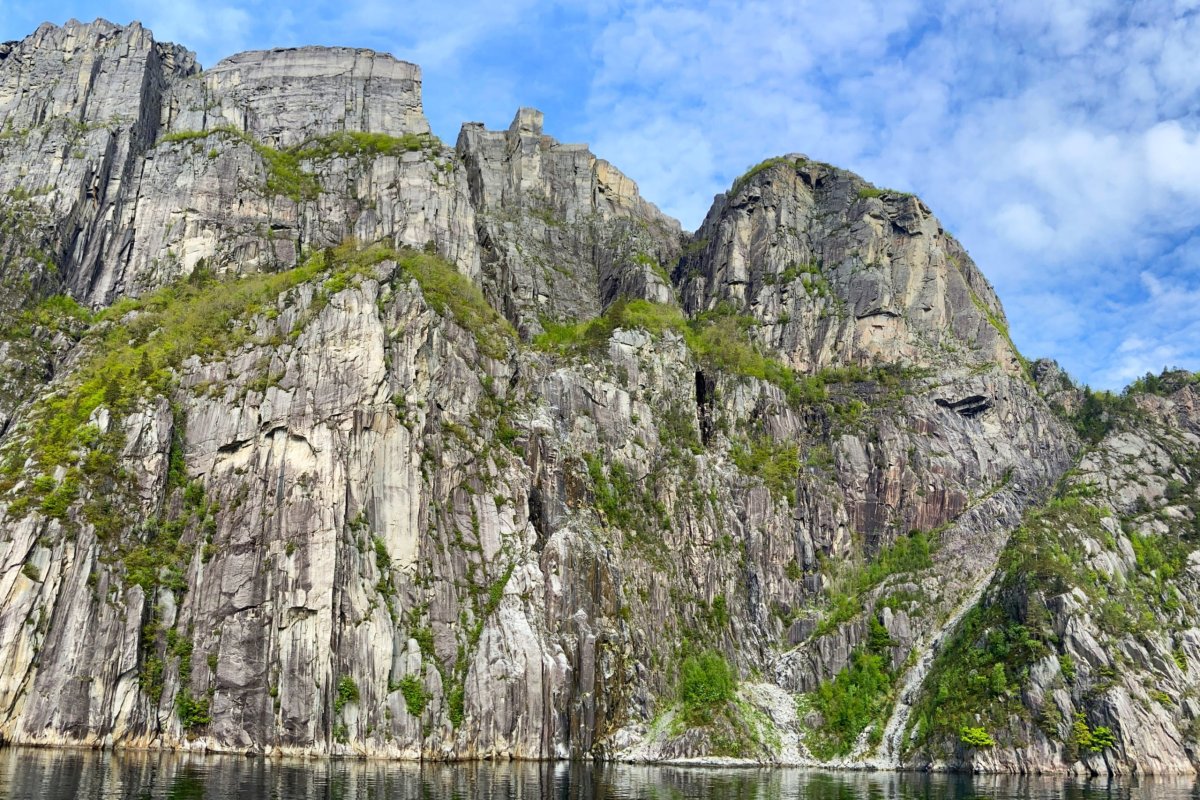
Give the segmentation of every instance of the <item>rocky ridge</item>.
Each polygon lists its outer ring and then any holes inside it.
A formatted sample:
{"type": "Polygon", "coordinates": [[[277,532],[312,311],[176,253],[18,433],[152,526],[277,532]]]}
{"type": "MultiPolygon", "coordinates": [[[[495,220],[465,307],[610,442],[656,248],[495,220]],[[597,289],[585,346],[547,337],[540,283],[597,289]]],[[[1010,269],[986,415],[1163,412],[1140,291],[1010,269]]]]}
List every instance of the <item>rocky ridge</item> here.
{"type": "MultiPolygon", "coordinates": [[[[522,108],[506,132],[466,123],[453,149],[433,138],[421,109],[419,68],[367,50],[310,48],[239,54],[203,72],[184,48],[159,43],[140,25],[45,25],[25,40],[0,46],[0,283],[6,286],[0,376],[0,735],[7,742],[442,758],[725,758],[851,765],[939,765],[1004,770],[1194,770],[1188,736],[1190,575],[1170,550],[1175,610],[1146,609],[1179,630],[1148,640],[1149,621],[1119,642],[1129,676],[1104,684],[1082,600],[1040,588],[1043,573],[1012,587],[1029,532],[1074,490],[1105,478],[1102,511],[1124,514],[1140,472],[1113,470],[1112,460],[1160,447],[1190,488],[1190,386],[1134,415],[1114,408],[1097,443],[1079,441],[1070,414],[1094,403],[1045,363],[1028,364],[1011,345],[999,300],[975,265],[921,201],[796,154],[763,162],[736,182],[692,235],[640,197],[634,183],[583,147],[546,137],[541,113],[522,108]],[[1028,608],[1033,597],[1050,609],[1035,662],[1003,664],[995,692],[941,720],[927,699],[1001,609],[1028,608]],[[1160,667],[1169,673],[1171,712],[1138,705],[1160,667]],[[1093,752],[1073,726],[1076,713],[1115,741],[1093,752]],[[1074,657],[1076,684],[1055,684],[1050,649],[1074,657]],[[965,728],[984,730],[993,745],[967,746],[965,728]],[[1062,719],[1038,728],[1050,696],[1062,719]]],[[[1107,577],[1151,571],[1125,543],[1156,541],[1195,516],[1176,502],[1162,524],[1080,545],[1107,577]]]]}

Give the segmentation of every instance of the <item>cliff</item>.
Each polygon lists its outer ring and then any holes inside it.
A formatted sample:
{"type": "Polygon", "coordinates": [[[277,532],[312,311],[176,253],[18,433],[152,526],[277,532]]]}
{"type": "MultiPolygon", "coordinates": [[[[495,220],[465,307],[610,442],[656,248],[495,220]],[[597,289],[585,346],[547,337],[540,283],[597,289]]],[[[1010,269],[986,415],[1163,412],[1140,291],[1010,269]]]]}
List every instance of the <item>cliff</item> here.
{"type": "Polygon", "coordinates": [[[1074,431],[1085,397],[1045,364],[1029,364],[1012,346],[998,297],[968,256],[920,200],[799,155],[768,160],[739,179],[692,235],[641,197],[634,182],[586,149],[545,136],[541,113],[522,108],[506,132],[466,123],[453,149],[431,135],[421,107],[419,68],[367,50],[306,48],[240,54],[202,72],[190,53],[138,27],[98,23],[44,26],[25,40],[0,46],[0,281],[5,313],[0,346],[0,734],[6,742],[200,748],[271,753],[350,753],[407,758],[732,757],[769,762],[932,764],[990,769],[1191,771],[1197,761],[1185,741],[1195,683],[1187,610],[1197,590],[1175,548],[1169,573],[1142,562],[1136,548],[1166,540],[1196,516],[1186,503],[1138,510],[1125,529],[1061,528],[1068,569],[1108,576],[1068,589],[1015,564],[1047,515],[1103,477],[1104,493],[1081,501],[1120,517],[1147,472],[1109,468],[1135,449],[1193,492],[1191,384],[1083,443],[1074,431]],[[992,617],[1038,606],[1047,608],[1037,648],[1004,662],[1004,686],[943,718],[930,696],[986,636],[992,617]],[[1103,683],[1088,592],[1120,573],[1131,590],[1179,598],[1173,611],[1147,599],[1145,626],[1112,641],[1128,674],[1103,683]],[[1097,751],[1079,747],[1075,713],[1115,738],[1097,751]],[[1146,684],[1163,678],[1172,706],[1142,707],[1146,684]],[[1052,654],[1073,654],[1074,683],[1054,683],[1052,654]],[[993,746],[967,747],[963,727],[986,728],[993,746]],[[1034,723],[1052,701],[1058,725],[1034,723]]]}

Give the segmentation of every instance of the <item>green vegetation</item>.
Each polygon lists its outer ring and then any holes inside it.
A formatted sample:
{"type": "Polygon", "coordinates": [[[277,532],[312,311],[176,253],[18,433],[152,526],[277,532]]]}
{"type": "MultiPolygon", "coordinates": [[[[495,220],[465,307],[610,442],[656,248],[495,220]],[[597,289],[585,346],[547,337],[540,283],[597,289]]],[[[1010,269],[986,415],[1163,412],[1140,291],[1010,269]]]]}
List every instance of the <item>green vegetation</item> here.
{"type": "Polygon", "coordinates": [[[406,675],[400,681],[399,688],[405,700],[406,708],[409,714],[415,717],[420,717],[426,706],[428,697],[422,682],[417,675],[406,675]]]}
{"type": "MultiPolygon", "coordinates": [[[[958,739],[964,728],[980,726],[990,730],[1004,730],[1012,718],[1029,719],[1033,715],[1021,698],[1032,665],[1058,651],[1059,645],[1046,600],[1079,588],[1089,596],[1105,633],[1117,636],[1142,630],[1154,620],[1141,587],[1153,577],[1143,574],[1150,566],[1167,574],[1181,562],[1180,555],[1164,542],[1140,538],[1135,546],[1139,562],[1138,574],[1129,575],[1129,586],[1116,586],[1087,566],[1084,536],[1101,541],[1107,534],[1101,524],[1106,512],[1086,502],[1092,491],[1087,486],[1065,488],[1047,505],[1028,513],[1000,556],[996,580],[983,601],[964,616],[955,632],[935,659],[911,718],[915,747],[933,748],[958,739]]],[[[1062,736],[1059,719],[1051,708],[1035,721],[1049,736],[1062,736]]],[[[1075,683],[1079,668],[1069,654],[1061,653],[1058,658],[1064,681],[1075,683]]],[[[1108,732],[1096,739],[1076,726],[1070,738],[1086,749],[1095,740],[1106,746],[1108,732]]],[[[1093,693],[1101,691],[1104,684],[1092,678],[1093,693]]]]}
{"type": "Polygon", "coordinates": [[[73,332],[80,331],[93,322],[93,314],[70,297],[63,295],[54,295],[44,299],[30,308],[23,309],[0,325],[0,340],[8,342],[27,340],[33,337],[37,329],[44,329],[52,333],[63,333],[69,335],[73,332]]]}
{"type": "Polygon", "coordinates": [[[154,654],[144,654],[142,663],[139,672],[139,687],[156,707],[160,701],[163,689],[163,682],[165,666],[163,660],[154,654]]]}
{"type": "Polygon", "coordinates": [[[896,676],[890,666],[890,648],[895,644],[877,618],[871,617],[867,643],[852,652],[850,663],[831,680],[824,681],[810,697],[813,708],[821,714],[821,724],[805,740],[813,754],[823,759],[846,755],[851,752],[863,731],[872,725],[871,743],[879,742],[894,691],[896,676]]]}
{"type": "MultiPolygon", "coordinates": [[[[209,355],[238,347],[252,336],[246,321],[263,309],[263,303],[309,278],[324,266],[316,261],[288,272],[252,276],[219,284],[206,281],[183,281],[141,298],[122,300],[95,317],[97,322],[85,338],[89,355],[74,369],[74,382],[38,402],[23,430],[32,438],[25,446],[36,467],[48,470],[58,465],[75,465],[101,441],[99,431],[87,421],[100,405],[119,415],[132,409],[142,397],[167,393],[172,387],[172,372],[190,354],[209,355]]],[[[5,471],[13,470],[14,459],[5,459],[5,471]]]]}
{"type": "Polygon", "coordinates": [[[824,635],[862,613],[864,598],[890,577],[898,575],[912,575],[932,566],[932,553],[934,549],[926,532],[914,529],[908,536],[898,537],[894,543],[881,549],[875,558],[860,564],[847,563],[831,580],[827,592],[829,599],[829,610],[814,633],[814,637],[824,635]]]}
{"type": "Polygon", "coordinates": [[[264,189],[267,195],[283,195],[298,203],[316,198],[320,192],[320,185],[316,176],[303,170],[298,149],[278,150],[255,140],[249,134],[227,126],[223,126],[204,131],[179,131],[165,135],[161,141],[165,143],[185,143],[198,141],[213,136],[229,137],[244,143],[255,151],[262,159],[267,172],[264,189]]]}
{"type": "Polygon", "coordinates": [[[712,755],[745,758],[777,752],[780,747],[779,733],[771,719],[749,703],[737,697],[737,673],[720,653],[710,650],[685,655],[680,665],[678,689],[678,703],[674,706],[675,714],[669,731],[672,736],[682,736],[690,729],[703,727],[709,743],[709,751],[712,755]]]}
{"type": "Polygon", "coordinates": [[[667,286],[671,286],[671,280],[669,275],[665,269],[654,256],[644,252],[636,252],[633,257],[634,262],[648,268],[667,286]]]}
{"type": "Polygon", "coordinates": [[[391,569],[391,559],[385,542],[382,537],[377,535],[373,537],[373,544],[377,568],[382,574],[387,574],[391,569]]]}
{"type": "Polygon", "coordinates": [[[402,252],[389,251],[389,257],[396,259],[404,273],[417,281],[428,304],[440,314],[449,314],[460,327],[473,334],[483,354],[498,360],[506,358],[516,334],[509,323],[492,308],[476,285],[455,269],[453,265],[435,255],[407,250],[402,252]]]}
{"type": "Polygon", "coordinates": [[[139,685],[154,704],[160,702],[163,691],[166,662],[163,656],[176,659],[179,688],[175,698],[175,708],[183,729],[189,733],[196,728],[211,723],[209,694],[198,697],[193,695],[191,686],[193,649],[194,645],[191,632],[172,628],[164,632],[158,621],[153,619],[142,628],[142,645],[143,661],[139,676],[139,685]]]}
{"type": "Polygon", "coordinates": [[[836,384],[873,382],[898,394],[906,382],[926,376],[926,371],[893,364],[870,367],[852,366],[825,369],[805,377],[765,353],[751,340],[750,331],[758,323],[754,317],[739,314],[725,305],[688,320],[677,307],[647,301],[622,299],[612,304],[602,316],[582,323],[570,324],[543,321],[544,333],[534,338],[534,346],[546,351],[568,356],[586,354],[595,355],[605,348],[613,332],[618,329],[642,329],[656,337],[671,332],[681,337],[700,363],[708,368],[747,378],[754,378],[778,386],[793,406],[823,402],[829,399],[828,387],[836,384]]]}
{"type": "Polygon", "coordinates": [[[292,149],[301,161],[320,161],[335,158],[372,158],[380,156],[400,156],[407,152],[418,152],[431,149],[438,145],[436,138],[429,134],[406,133],[399,137],[375,132],[341,131],[312,138],[292,149]]]}
{"type": "MultiPolygon", "coordinates": [[[[762,277],[762,282],[766,285],[782,284],[785,288],[800,279],[805,293],[811,297],[833,297],[832,289],[822,273],[820,260],[804,263],[793,263],[777,275],[767,272],[762,277]]],[[[777,320],[780,325],[790,321],[790,316],[784,314],[777,320]]]]}
{"type": "Polygon", "coordinates": [[[960,736],[960,741],[968,747],[975,748],[986,748],[994,746],[995,742],[983,727],[974,727],[966,726],[961,729],[960,736]]]}
{"type": "MultiPolygon", "coordinates": [[[[483,353],[503,358],[513,337],[512,329],[487,303],[476,286],[436,256],[379,246],[361,249],[349,244],[318,252],[292,270],[216,281],[207,270],[198,269],[191,277],[140,298],[122,300],[93,317],[66,298],[51,298],[18,318],[11,327],[93,321],[84,339],[85,355],[74,369],[72,381],[35,403],[17,435],[0,452],[0,488],[12,487],[28,469],[33,478],[9,505],[10,516],[35,508],[45,515],[63,520],[77,496],[91,496],[84,506],[84,519],[96,525],[100,539],[110,540],[130,524],[122,509],[121,494],[125,481],[118,465],[124,442],[117,424],[106,435],[88,421],[102,405],[119,420],[150,396],[170,396],[179,366],[190,356],[210,357],[237,349],[255,338],[255,318],[273,309],[277,298],[291,289],[327,274],[324,284],[344,287],[356,276],[370,274],[375,265],[390,259],[399,263],[401,279],[415,279],[432,309],[447,314],[475,336],[483,353]],[[56,466],[67,467],[67,476],[59,483],[49,477],[56,466]]],[[[148,588],[154,584],[162,553],[177,548],[182,528],[157,533],[125,561],[133,581],[148,588]]],[[[182,451],[173,445],[170,468],[173,483],[183,476],[182,451]]]]}
{"type": "Polygon", "coordinates": [[[1065,681],[1069,683],[1075,681],[1076,667],[1074,659],[1069,653],[1062,653],[1058,658],[1060,669],[1065,681]]]}
{"type": "Polygon", "coordinates": [[[865,185],[857,189],[857,197],[860,199],[881,198],[890,196],[897,198],[907,198],[915,196],[911,193],[884,187],[877,187],[865,185]]]}
{"type": "Polygon", "coordinates": [[[972,302],[975,306],[985,317],[990,325],[1006,342],[1021,366],[1023,374],[1028,382],[1032,382],[1032,364],[1020,353],[1012,339],[1007,324],[999,314],[986,304],[973,289],[969,289],[972,302]]]}
{"type": "Polygon", "coordinates": [[[692,725],[704,724],[711,721],[713,712],[734,699],[736,693],[737,683],[736,673],[720,653],[708,651],[697,655],[689,655],[684,659],[680,668],[679,697],[685,716],[692,725]]]}
{"type": "Polygon", "coordinates": [[[24,576],[30,580],[37,582],[41,580],[41,575],[39,570],[36,565],[31,562],[26,562],[23,566],[21,571],[24,576]]]}
{"type": "Polygon", "coordinates": [[[601,317],[580,323],[559,323],[543,320],[544,332],[533,339],[534,346],[545,351],[568,355],[596,353],[606,346],[613,332],[619,328],[642,329],[653,335],[661,335],[668,331],[682,332],[686,321],[682,312],[676,307],[638,299],[620,299],[612,304],[601,317]]]}
{"type": "Polygon", "coordinates": [[[422,626],[412,631],[410,635],[417,643],[423,657],[432,659],[435,655],[433,635],[432,629],[427,626],[422,626]]]}
{"type": "Polygon", "coordinates": [[[1138,419],[1141,415],[1136,399],[1140,395],[1167,396],[1185,387],[1200,382],[1200,376],[1183,370],[1165,370],[1159,375],[1147,374],[1131,383],[1119,394],[1103,390],[1095,391],[1088,387],[1083,388],[1083,403],[1068,417],[1076,431],[1085,442],[1096,444],[1110,432],[1122,425],[1138,419]]]}
{"type": "Polygon", "coordinates": [[[1131,529],[1129,536],[1139,570],[1146,575],[1153,575],[1158,593],[1165,589],[1165,582],[1174,580],[1186,569],[1189,555],[1194,548],[1194,544],[1172,536],[1143,535],[1131,529]]]}
{"type": "Polygon", "coordinates": [[[1094,729],[1090,728],[1083,713],[1077,713],[1071,727],[1071,731],[1067,742],[1069,757],[1077,757],[1084,752],[1097,753],[1116,745],[1115,736],[1110,728],[1105,726],[1099,726],[1094,729]]]}
{"type": "Polygon", "coordinates": [[[1086,386],[1083,391],[1083,402],[1073,415],[1071,421],[1076,431],[1085,442],[1096,444],[1123,421],[1130,419],[1137,413],[1136,403],[1132,395],[1128,392],[1118,395],[1108,391],[1094,391],[1086,386]]]}
{"type": "Polygon", "coordinates": [[[1160,396],[1167,396],[1174,393],[1186,386],[1200,384],[1200,374],[1189,372],[1185,370],[1167,369],[1157,376],[1148,372],[1142,377],[1137,379],[1127,386],[1123,393],[1131,395],[1146,394],[1160,396]]]}
{"type": "Polygon", "coordinates": [[[456,729],[461,728],[465,718],[464,702],[465,694],[465,689],[462,681],[451,683],[447,691],[447,703],[448,715],[452,725],[456,729]]]}
{"type": "Polygon", "coordinates": [[[490,584],[488,588],[486,604],[484,608],[484,617],[490,616],[499,606],[503,598],[504,592],[511,577],[515,565],[510,564],[499,578],[490,584]]]}
{"type": "Polygon", "coordinates": [[[211,723],[210,702],[208,697],[194,698],[187,687],[181,689],[176,699],[177,712],[182,726],[186,731],[211,723]]]}
{"type": "Polygon", "coordinates": [[[755,176],[775,166],[790,166],[794,168],[804,163],[798,159],[790,159],[783,157],[773,157],[765,160],[751,167],[734,181],[728,194],[729,197],[733,197],[755,176]]]}
{"type": "Polygon", "coordinates": [[[185,143],[203,140],[213,136],[224,136],[243,142],[254,150],[262,159],[267,171],[265,190],[268,195],[284,195],[297,203],[314,199],[320,194],[321,186],[317,176],[304,170],[303,162],[328,160],[334,158],[371,158],[379,156],[397,156],[407,152],[433,149],[438,142],[430,135],[406,134],[400,138],[381,133],[338,132],[312,138],[298,145],[281,150],[262,144],[245,132],[226,126],[203,131],[179,131],[165,135],[161,141],[165,143],[185,143]]]}
{"type": "Polygon", "coordinates": [[[798,444],[790,441],[778,441],[765,435],[761,435],[743,442],[735,443],[730,454],[735,465],[745,474],[760,478],[774,497],[787,500],[790,505],[795,504],[795,489],[801,465],[798,444]]]}
{"type": "Polygon", "coordinates": [[[671,521],[665,506],[655,498],[652,485],[652,476],[648,475],[641,479],[635,478],[624,464],[615,461],[609,465],[606,472],[604,461],[597,455],[586,455],[585,460],[593,491],[594,504],[607,525],[627,532],[633,542],[650,547],[653,553],[658,553],[664,548],[659,531],[671,529],[671,521]]]}
{"type": "Polygon", "coordinates": [[[346,675],[341,677],[336,686],[336,693],[334,699],[334,709],[335,713],[340,713],[348,704],[355,703],[360,699],[360,694],[358,686],[351,676],[346,675]]]}

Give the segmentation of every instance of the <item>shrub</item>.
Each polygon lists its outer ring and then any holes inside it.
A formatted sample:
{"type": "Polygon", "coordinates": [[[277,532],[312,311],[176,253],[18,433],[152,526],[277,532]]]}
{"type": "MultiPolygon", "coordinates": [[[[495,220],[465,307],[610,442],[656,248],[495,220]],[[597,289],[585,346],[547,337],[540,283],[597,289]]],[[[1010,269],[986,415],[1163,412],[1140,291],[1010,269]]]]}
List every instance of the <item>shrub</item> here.
{"type": "Polygon", "coordinates": [[[388,575],[391,569],[392,563],[390,555],[388,551],[386,543],[382,537],[377,535],[373,537],[373,543],[377,568],[383,575],[388,575]]]}
{"type": "Polygon", "coordinates": [[[684,659],[680,671],[680,699],[689,715],[701,714],[734,698],[736,691],[737,680],[733,670],[721,654],[712,651],[708,651],[699,655],[690,655],[684,659]]]}
{"type": "Polygon", "coordinates": [[[486,604],[484,608],[484,617],[490,616],[499,606],[502,601],[504,595],[504,591],[510,579],[515,566],[514,564],[510,564],[502,575],[489,585],[486,604]]]}
{"type": "Polygon", "coordinates": [[[400,681],[399,688],[405,700],[406,708],[409,714],[418,718],[423,712],[426,706],[428,698],[422,682],[417,675],[407,675],[400,681]]]}
{"type": "Polygon", "coordinates": [[[356,683],[352,677],[348,676],[344,676],[337,682],[337,690],[334,702],[334,707],[335,713],[340,713],[344,708],[347,705],[358,701],[360,696],[359,690],[356,683]]]}
{"type": "Polygon", "coordinates": [[[1111,729],[1106,726],[1098,726],[1091,731],[1091,742],[1090,749],[1094,752],[1098,752],[1116,746],[1116,739],[1111,729]]]}
{"type": "Polygon", "coordinates": [[[598,455],[589,454],[584,457],[592,485],[594,506],[601,512],[605,525],[625,531],[635,543],[649,545],[654,551],[664,546],[659,531],[670,529],[671,521],[664,505],[656,499],[649,475],[639,481],[622,462],[612,462],[606,473],[603,459],[598,455]]]}
{"type": "Polygon", "coordinates": [[[765,160],[751,167],[734,181],[729,193],[730,198],[735,195],[755,176],[773,167],[781,165],[795,167],[802,163],[798,160],[792,160],[782,157],[773,157],[765,160]]]}
{"type": "Polygon", "coordinates": [[[915,528],[908,536],[898,537],[894,543],[880,550],[874,560],[851,568],[837,577],[829,596],[830,611],[824,616],[814,635],[822,635],[833,630],[839,625],[857,616],[862,611],[862,598],[893,575],[915,573],[932,566],[932,546],[929,540],[929,534],[915,528]]]}
{"type": "Polygon", "coordinates": [[[436,256],[412,251],[405,251],[399,254],[391,253],[387,254],[396,257],[402,270],[417,281],[427,303],[440,314],[450,313],[458,325],[474,336],[482,353],[495,359],[507,357],[509,346],[516,336],[512,326],[488,303],[479,287],[455,269],[453,265],[436,256]]]}
{"type": "Polygon", "coordinates": [[[732,460],[742,473],[760,478],[773,496],[778,499],[786,499],[790,505],[795,503],[795,489],[800,469],[799,449],[795,442],[773,440],[766,436],[761,436],[744,443],[735,444],[730,454],[732,460]]]}
{"type": "Polygon", "coordinates": [[[1137,408],[1132,396],[1125,394],[1118,395],[1107,391],[1096,392],[1085,386],[1083,402],[1073,416],[1071,421],[1080,437],[1089,443],[1096,444],[1122,421],[1136,414],[1137,408]]]}
{"type": "Polygon", "coordinates": [[[189,689],[185,688],[180,691],[176,699],[177,712],[183,728],[188,730],[211,723],[211,719],[208,698],[193,698],[189,689]]]}
{"type": "Polygon", "coordinates": [[[991,736],[981,727],[976,727],[966,726],[961,729],[960,736],[960,741],[968,747],[975,748],[985,748],[994,746],[995,742],[991,736]]]}
{"type": "Polygon", "coordinates": [[[1060,669],[1065,680],[1069,682],[1073,682],[1076,674],[1076,666],[1073,657],[1067,653],[1063,653],[1059,658],[1060,669]]]}
{"type": "Polygon", "coordinates": [[[879,198],[890,195],[902,198],[907,197],[912,197],[911,193],[904,192],[887,188],[879,188],[868,186],[858,188],[857,195],[859,199],[879,198]]]}
{"type": "Polygon", "coordinates": [[[1107,748],[1115,746],[1116,740],[1112,730],[1106,726],[1099,726],[1094,729],[1089,728],[1084,714],[1080,711],[1075,717],[1069,738],[1068,745],[1073,747],[1078,751],[1100,752],[1107,748]]]}
{"type": "Polygon", "coordinates": [[[452,726],[456,729],[461,728],[465,718],[465,689],[461,682],[456,682],[451,684],[447,692],[447,703],[448,715],[452,726]]]}

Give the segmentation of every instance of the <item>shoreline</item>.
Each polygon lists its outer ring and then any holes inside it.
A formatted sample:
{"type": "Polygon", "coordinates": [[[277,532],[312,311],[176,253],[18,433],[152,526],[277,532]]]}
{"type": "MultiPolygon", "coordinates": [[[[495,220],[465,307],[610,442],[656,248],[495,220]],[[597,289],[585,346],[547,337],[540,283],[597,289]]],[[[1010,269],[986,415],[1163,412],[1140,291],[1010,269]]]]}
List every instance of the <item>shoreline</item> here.
{"type": "Polygon", "coordinates": [[[463,757],[459,758],[417,758],[381,755],[377,753],[335,753],[312,750],[289,751],[276,748],[270,751],[160,745],[57,743],[25,743],[0,741],[0,751],[79,752],[107,753],[115,756],[124,754],[211,756],[226,758],[260,759],[274,761],[388,763],[413,766],[452,766],[518,764],[523,765],[576,765],[729,770],[800,770],[844,774],[887,774],[965,776],[989,778],[1083,780],[1200,779],[1200,773],[1196,769],[1154,772],[1138,770],[1125,773],[1063,770],[1031,772],[965,769],[935,764],[923,769],[899,766],[886,767],[863,762],[855,764],[828,764],[817,762],[767,762],[716,756],[701,756],[662,760],[641,760],[594,758],[463,757]]]}

